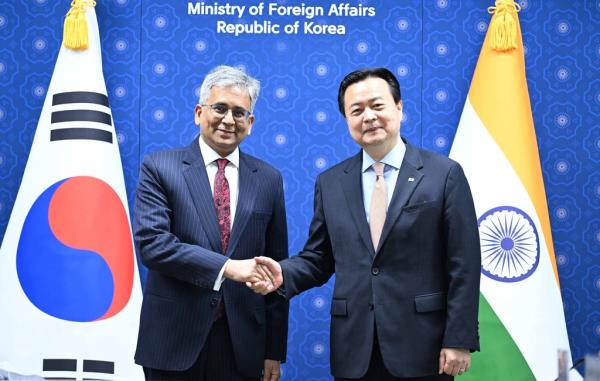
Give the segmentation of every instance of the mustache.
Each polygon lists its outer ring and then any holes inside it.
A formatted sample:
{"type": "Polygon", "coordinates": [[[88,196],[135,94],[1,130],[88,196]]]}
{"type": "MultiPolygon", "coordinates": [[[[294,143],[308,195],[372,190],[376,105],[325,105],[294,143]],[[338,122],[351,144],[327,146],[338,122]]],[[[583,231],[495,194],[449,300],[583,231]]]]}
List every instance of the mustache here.
{"type": "Polygon", "coordinates": [[[233,127],[215,126],[217,127],[213,127],[213,130],[217,131],[221,131],[231,133],[235,133],[239,132],[239,128],[233,127]]]}

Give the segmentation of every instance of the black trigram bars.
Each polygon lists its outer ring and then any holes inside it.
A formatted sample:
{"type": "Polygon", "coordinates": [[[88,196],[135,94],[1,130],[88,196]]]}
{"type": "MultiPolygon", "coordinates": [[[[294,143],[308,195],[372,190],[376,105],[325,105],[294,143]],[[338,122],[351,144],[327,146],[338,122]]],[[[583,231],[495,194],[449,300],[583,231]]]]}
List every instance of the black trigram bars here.
{"type": "MultiPolygon", "coordinates": [[[[97,374],[114,375],[114,362],[97,360],[89,360],[83,359],[83,372],[95,373],[96,375],[89,375],[83,378],[84,381],[112,381],[111,379],[103,378],[99,378],[97,374]]],[[[43,372],[77,372],[77,359],[43,359],[43,372]]],[[[45,377],[46,380],[76,380],[76,377],[45,377]]]]}
{"type": "MultiPolygon", "coordinates": [[[[51,129],[50,134],[50,141],[75,140],[95,140],[113,144],[113,135],[110,131],[94,128],[75,127],[71,128],[51,129]]],[[[77,122],[79,121],[101,123],[112,127],[112,119],[110,114],[101,111],[85,109],[73,109],[71,110],[53,111],[51,114],[51,124],[67,122],[77,122]]],[[[107,95],[93,92],[76,91],[53,94],[52,106],[77,103],[90,103],[99,105],[109,107],[107,95]]]]}

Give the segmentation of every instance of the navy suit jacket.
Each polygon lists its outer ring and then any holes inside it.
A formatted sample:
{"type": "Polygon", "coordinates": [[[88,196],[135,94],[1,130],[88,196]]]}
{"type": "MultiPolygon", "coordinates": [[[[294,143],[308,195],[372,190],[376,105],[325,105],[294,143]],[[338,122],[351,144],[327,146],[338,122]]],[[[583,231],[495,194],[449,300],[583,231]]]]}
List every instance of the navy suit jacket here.
{"type": "Polygon", "coordinates": [[[316,181],[314,211],[307,243],[300,254],[282,262],[286,299],[309,288],[322,285],[336,272],[331,308],[331,370],[334,377],[355,378],[363,376],[368,369],[375,333],[377,336],[386,368],[396,377],[416,377],[437,374],[440,350],[444,347],[479,349],[478,314],[480,263],[479,237],[475,211],[468,183],[459,164],[448,158],[408,145],[389,207],[378,249],[373,248],[365,213],[361,182],[362,152],[320,174],[316,181]]]}
{"type": "Polygon", "coordinates": [[[287,341],[288,302],[276,295],[262,296],[253,292],[243,284],[225,280],[219,292],[213,290],[214,283],[227,258],[248,259],[257,256],[268,256],[280,261],[287,257],[287,230],[282,178],[279,172],[264,162],[240,152],[238,202],[226,257],[221,254],[221,243],[213,197],[197,137],[188,147],[154,153],[145,157],[141,169],[134,210],[134,237],[141,260],[148,269],[140,320],[139,334],[135,358],[138,365],[165,370],[184,370],[190,368],[197,359],[213,323],[216,309],[220,301],[224,301],[227,321],[231,334],[236,364],[240,372],[251,377],[260,375],[265,359],[285,361],[287,341]]]}

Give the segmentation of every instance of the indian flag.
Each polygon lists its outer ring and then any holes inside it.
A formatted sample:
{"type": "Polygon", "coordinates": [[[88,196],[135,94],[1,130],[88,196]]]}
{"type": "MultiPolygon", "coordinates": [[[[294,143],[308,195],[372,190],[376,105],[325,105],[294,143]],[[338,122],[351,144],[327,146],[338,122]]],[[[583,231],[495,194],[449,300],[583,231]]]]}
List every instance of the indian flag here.
{"type": "MultiPolygon", "coordinates": [[[[558,351],[569,349],[544,187],[526,80],[522,39],[518,17],[519,5],[510,0],[501,0],[488,9],[493,15],[478,61],[450,155],[462,165],[470,184],[474,199],[479,225],[482,261],[482,274],[479,318],[480,324],[481,352],[473,354],[471,370],[460,380],[554,380],[558,375],[558,351]]],[[[582,380],[575,370],[569,373],[570,380],[582,380]]]]}

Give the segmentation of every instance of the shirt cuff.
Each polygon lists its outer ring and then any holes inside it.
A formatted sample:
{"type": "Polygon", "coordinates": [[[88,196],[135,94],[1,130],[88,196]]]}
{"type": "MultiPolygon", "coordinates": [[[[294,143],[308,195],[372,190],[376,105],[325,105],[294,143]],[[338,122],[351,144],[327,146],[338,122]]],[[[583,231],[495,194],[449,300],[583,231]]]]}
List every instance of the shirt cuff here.
{"type": "Polygon", "coordinates": [[[225,279],[223,276],[225,269],[225,268],[230,260],[229,258],[224,264],[219,273],[215,281],[213,288],[214,291],[219,291],[221,287],[221,286],[225,279]]]}

